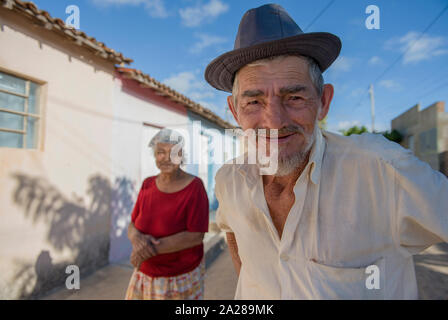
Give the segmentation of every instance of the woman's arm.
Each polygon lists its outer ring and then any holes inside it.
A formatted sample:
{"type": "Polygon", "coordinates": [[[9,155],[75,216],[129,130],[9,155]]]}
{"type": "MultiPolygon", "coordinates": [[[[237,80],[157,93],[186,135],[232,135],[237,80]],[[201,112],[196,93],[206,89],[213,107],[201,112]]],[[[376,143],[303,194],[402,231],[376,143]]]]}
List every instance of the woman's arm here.
{"type": "Polygon", "coordinates": [[[204,234],[208,229],[209,217],[209,204],[206,191],[202,183],[203,182],[197,183],[197,180],[194,186],[195,190],[189,202],[188,208],[185,213],[187,215],[186,230],[164,237],[158,238],[159,243],[155,247],[158,253],[170,253],[179,251],[196,246],[201,244],[203,240],[204,234]]]}
{"type": "Polygon", "coordinates": [[[160,242],[154,246],[158,254],[164,253],[168,253],[180,251],[188,248],[196,246],[202,243],[204,235],[204,232],[195,232],[184,231],[165,237],[157,239],[160,242]]]}
{"type": "Polygon", "coordinates": [[[137,268],[139,268],[140,264],[147,259],[158,254],[157,250],[156,250],[155,246],[158,242],[158,240],[150,235],[142,233],[137,229],[132,221],[131,221],[128,228],[128,237],[130,240],[133,248],[131,256],[131,263],[137,268]]]}
{"type": "Polygon", "coordinates": [[[133,222],[130,222],[128,229],[128,237],[133,245],[139,249],[142,247],[147,247],[147,250],[152,256],[157,254],[157,252],[154,247],[154,244],[158,244],[158,240],[154,237],[148,234],[145,234],[139,231],[135,226],[133,222]]]}

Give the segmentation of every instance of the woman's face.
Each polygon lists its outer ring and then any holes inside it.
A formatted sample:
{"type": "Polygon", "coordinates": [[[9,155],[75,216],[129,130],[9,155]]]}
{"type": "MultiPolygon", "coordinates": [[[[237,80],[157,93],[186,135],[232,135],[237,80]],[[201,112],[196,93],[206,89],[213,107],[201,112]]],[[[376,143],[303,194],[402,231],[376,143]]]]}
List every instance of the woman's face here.
{"type": "MultiPolygon", "coordinates": [[[[171,161],[171,152],[174,145],[169,143],[157,143],[155,147],[154,152],[156,163],[157,168],[163,173],[172,173],[176,171],[180,168],[180,164],[176,164],[171,161]]],[[[181,151],[179,153],[181,156],[181,151]]]]}

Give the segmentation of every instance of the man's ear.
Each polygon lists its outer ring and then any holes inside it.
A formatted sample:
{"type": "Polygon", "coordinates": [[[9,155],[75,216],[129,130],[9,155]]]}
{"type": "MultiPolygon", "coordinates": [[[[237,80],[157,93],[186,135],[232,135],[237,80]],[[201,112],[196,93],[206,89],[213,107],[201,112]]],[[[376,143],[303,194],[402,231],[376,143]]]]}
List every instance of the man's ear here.
{"type": "Polygon", "coordinates": [[[234,100],[232,95],[231,95],[227,97],[227,100],[228,106],[234,117],[235,121],[239,124],[238,117],[235,106],[234,105],[234,100]]]}
{"type": "Polygon", "coordinates": [[[325,84],[323,88],[323,92],[321,98],[321,106],[322,104],[320,111],[318,115],[318,120],[320,121],[325,118],[329,111],[330,104],[332,100],[334,92],[334,87],[330,84],[325,84]]]}

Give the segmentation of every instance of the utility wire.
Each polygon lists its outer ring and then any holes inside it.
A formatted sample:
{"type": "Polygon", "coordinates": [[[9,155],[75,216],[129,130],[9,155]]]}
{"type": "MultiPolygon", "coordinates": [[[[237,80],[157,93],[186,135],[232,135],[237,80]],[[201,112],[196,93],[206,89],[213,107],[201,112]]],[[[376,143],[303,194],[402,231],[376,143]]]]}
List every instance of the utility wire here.
{"type": "Polygon", "coordinates": [[[443,87],[448,86],[448,82],[444,83],[442,85],[438,86],[427,92],[418,98],[417,100],[419,100],[429,95],[434,92],[438,91],[439,89],[443,87]]]}
{"type": "MultiPolygon", "coordinates": [[[[437,21],[445,12],[448,8],[448,5],[442,9],[439,13],[430,23],[423,31],[420,35],[409,47],[382,72],[372,83],[373,84],[374,84],[386,74],[397,62],[401,60],[404,55],[416,44],[437,21]]],[[[360,100],[355,106],[353,110],[356,110],[361,104],[365,97],[364,95],[369,91],[368,86],[365,91],[364,91],[360,100]]]]}
{"type": "MultiPolygon", "coordinates": [[[[438,86],[431,89],[427,91],[423,94],[417,98],[412,100],[416,101],[415,100],[419,103],[421,100],[422,99],[431,94],[439,90],[444,87],[446,87],[448,86],[448,82],[444,82],[438,86]]],[[[393,104],[388,106],[383,108],[383,109],[387,110],[391,108],[396,107],[396,104],[393,104]]]]}
{"type": "Polygon", "coordinates": [[[374,80],[374,84],[376,82],[384,76],[396,63],[402,59],[402,58],[408,51],[414,47],[414,46],[426,33],[434,24],[444,13],[448,8],[448,4],[431,22],[424,30],[416,40],[410,45],[409,46],[406,51],[405,51],[387,68],[374,80]]]}
{"type": "Polygon", "coordinates": [[[304,30],[305,33],[323,14],[334,2],[336,0],[331,0],[327,5],[326,7],[322,9],[319,13],[308,25],[304,30]]]}

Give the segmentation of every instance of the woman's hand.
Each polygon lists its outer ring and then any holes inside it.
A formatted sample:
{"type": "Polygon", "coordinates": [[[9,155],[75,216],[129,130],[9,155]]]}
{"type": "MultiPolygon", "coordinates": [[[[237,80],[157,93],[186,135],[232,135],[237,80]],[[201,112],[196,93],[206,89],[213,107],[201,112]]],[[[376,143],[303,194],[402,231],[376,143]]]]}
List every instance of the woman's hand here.
{"type": "Polygon", "coordinates": [[[138,254],[137,254],[135,250],[132,250],[132,251],[130,259],[131,264],[138,270],[140,269],[141,262],[142,264],[146,259],[142,257],[138,254]]]}
{"type": "Polygon", "coordinates": [[[137,268],[139,268],[140,264],[147,259],[157,255],[157,251],[155,245],[159,243],[159,240],[152,236],[148,234],[141,233],[140,231],[136,229],[132,222],[129,227],[129,238],[133,247],[131,255],[131,263],[137,268]]]}
{"type": "Polygon", "coordinates": [[[143,256],[141,257],[146,257],[146,259],[154,256],[158,254],[155,245],[159,243],[157,239],[152,236],[148,234],[139,233],[134,234],[136,235],[131,239],[131,241],[134,250],[137,254],[143,256]]]}

